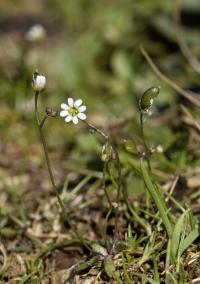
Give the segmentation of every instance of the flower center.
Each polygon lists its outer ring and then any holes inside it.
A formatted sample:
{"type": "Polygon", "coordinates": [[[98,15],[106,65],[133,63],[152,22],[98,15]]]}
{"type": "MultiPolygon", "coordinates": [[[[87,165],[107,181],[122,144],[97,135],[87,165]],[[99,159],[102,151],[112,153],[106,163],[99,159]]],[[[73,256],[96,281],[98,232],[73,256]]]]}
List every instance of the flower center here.
{"type": "Polygon", "coordinates": [[[71,107],[69,110],[69,114],[74,117],[75,116],[79,113],[78,109],[74,107],[71,107]]]}

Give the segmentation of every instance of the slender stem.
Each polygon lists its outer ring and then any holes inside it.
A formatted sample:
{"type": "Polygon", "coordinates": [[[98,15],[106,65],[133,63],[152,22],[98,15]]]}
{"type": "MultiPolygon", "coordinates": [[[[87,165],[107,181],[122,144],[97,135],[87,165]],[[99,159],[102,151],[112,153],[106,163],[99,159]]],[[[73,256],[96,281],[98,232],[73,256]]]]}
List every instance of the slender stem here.
{"type": "Polygon", "coordinates": [[[145,139],[144,130],[144,117],[142,111],[140,111],[140,126],[141,134],[143,142],[146,152],[148,152],[148,150],[149,150],[145,139]]]}
{"type": "MultiPolygon", "coordinates": [[[[115,151],[117,164],[118,174],[117,192],[117,205],[115,209],[115,240],[118,233],[118,224],[119,206],[120,197],[121,187],[122,180],[121,173],[121,165],[119,157],[119,155],[116,149],[114,149],[115,151]]],[[[83,122],[91,129],[95,132],[99,134],[108,142],[109,136],[104,133],[104,132],[93,125],[89,123],[86,121],[83,122]]],[[[110,199],[105,186],[105,193],[109,203],[109,205],[113,206],[110,200],[110,199]]],[[[107,167],[105,169],[104,167],[103,175],[105,179],[105,170],[108,169],[107,167]]],[[[105,167],[105,165],[103,166],[105,167]]],[[[112,178],[111,179],[112,181],[112,178]]]]}
{"type": "Polygon", "coordinates": [[[103,186],[104,192],[106,196],[107,200],[109,204],[110,210],[112,210],[112,203],[107,190],[106,185],[106,176],[107,166],[107,162],[105,162],[103,168],[103,186]]]}
{"type": "Polygon", "coordinates": [[[41,129],[44,125],[44,124],[49,117],[50,116],[45,115],[41,122],[40,123],[40,124],[41,129]]]}
{"type": "Polygon", "coordinates": [[[104,132],[93,125],[87,122],[88,121],[83,121],[87,126],[95,132],[99,133],[104,139],[108,140],[109,136],[108,138],[108,134],[107,136],[104,132]]]}
{"type": "Polygon", "coordinates": [[[118,152],[115,148],[115,150],[116,158],[118,174],[117,192],[117,203],[115,219],[115,233],[116,237],[115,235],[116,238],[118,234],[118,223],[119,207],[120,197],[122,181],[121,166],[121,164],[118,152]]]}
{"type": "Polygon", "coordinates": [[[107,226],[109,217],[112,212],[113,208],[109,208],[111,209],[107,212],[107,214],[105,218],[105,223],[103,229],[103,235],[104,243],[106,243],[107,230],[107,226]]]}
{"type": "MultiPolygon", "coordinates": [[[[146,142],[145,136],[144,133],[144,117],[142,111],[140,111],[140,126],[141,134],[145,151],[148,168],[150,173],[152,172],[151,167],[149,156],[150,151],[146,142]]],[[[150,196],[148,191],[146,191],[146,202],[147,212],[150,207],[150,196]]]]}
{"type": "Polygon", "coordinates": [[[38,113],[38,97],[39,93],[37,91],[35,94],[35,115],[39,131],[42,144],[45,156],[47,166],[49,174],[50,179],[52,184],[53,189],[55,193],[60,207],[62,211],[62,213],[69,226],[76,236],[82,243],[87,249],[90,249],[83,239],[76,230],[72,224],[70,219],[66,211],[63,203],[60,197],[56,186],[50,161],[47,148],[47,144],[45,138],[43,130],[43,126],[45,121],[47,117],[45,116],[43,120],[41,122],[38,113]]]}
{"type": "MultiPolygon", "coordinates": [[[[103,188],[108,202],[111,210],[112,208],[112,203],[107,190],[106,187],[105,181],[106,177],[106,173],[108,165],[107,161],[106,163],[105,161],[103,168],[103,188]]],[[[104,132],[93,125],[87,122],[88,121],[83,121],[87,126],[95,132],[99,134],[107,141],[109,137],[104,132]]]]}
{"type": "Polygon", "coordinates": [[[39,131],[41,140],[43,147],[44,152],[47,166],[50,178],[52,185],[53,188],[56,194],[56,196],[58,200],[60,206],[63,212],[65,211],[65,209],[61,199],[58,193],[54,178],[50,162],[48,154],[46,141],[44,136],[43,129],[42,127],[44,123],[42,123],[44,120],[41,123],[40,121],[38,113],[38,92],[36,92],[35,97],[35,114],[39,131]]]}
{"type": "Polygon", "coordinates": [[[144,117],[142,111],[140,111],[140,129],[143,142],[143,144],[145,149],[147,162],[150,173],[151,171],[151,166],[149,156],[150,151],[146,142],[145,136],[144,133],[144,117]]]}

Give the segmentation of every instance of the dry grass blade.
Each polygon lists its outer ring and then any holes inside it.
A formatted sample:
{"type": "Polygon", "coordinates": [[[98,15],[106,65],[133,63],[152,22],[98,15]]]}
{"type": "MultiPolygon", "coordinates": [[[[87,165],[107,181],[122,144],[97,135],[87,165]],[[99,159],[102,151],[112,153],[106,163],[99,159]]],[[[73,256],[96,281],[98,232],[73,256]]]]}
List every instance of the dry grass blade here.
{"type": "Polygon", "coordinates": [[[185,114],[187,119],[186,122],[192,126],[200,133],[200,125],[199,123],[193,116],[190,112],[185,106],[181,105],[181,109],[184,113],[185,114]]]}
{"type": "Polygon", "coordinates": [[[0,243],[0,252],[2,253],[3,257],[3,263],[1,267],[0,268],[0,274],[3,272],[6,266],[7,260],[7,254],[5,249],[2,243],[0,243]]]}
{"type": "Polygon", "coordinates": [[[173,81],[170,79],[160,71],[150,57],[146,51],[143,47],[144,46],[140,45],[140,49],[142,53],[145,58],[156,75],[167,84],[170,86],[180,94],[187,99],[196,106],[199,107],[200,107],[200,100],[199,100],[193,96],[191,92],[188,92],[183,89],[173,81]]]}
{"type": "Polygon", "coordinates": [[[174,15],[175,27],[177,42],[181,51],[183,55],[186,59],[193,70],[199,74],[200,74],[200,63],[198,60],[191,51],[184,39],[181,32],[180,13],[181,15],[180,6],[180,0],[175,0],[174,15]]]}

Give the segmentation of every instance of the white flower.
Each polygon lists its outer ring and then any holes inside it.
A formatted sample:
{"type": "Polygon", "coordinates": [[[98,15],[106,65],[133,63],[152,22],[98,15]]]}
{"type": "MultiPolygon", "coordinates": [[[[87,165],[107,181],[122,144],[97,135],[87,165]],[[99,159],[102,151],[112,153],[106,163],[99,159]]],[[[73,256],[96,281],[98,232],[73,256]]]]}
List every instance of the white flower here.
{"type": "Polygon", "coordinates": [[[60,115],[61,117],[65,117],[65,121],[68,122],[72,121],[74,124],[78,124],[78,119],[84,120],[86,119],[86,115],[84,113],[86,109],[86,106],[84,105],[82,105],[82,100],[80,99],[74,101],[72,98],[68,98],[68,104],[62,103],[61,106],[62,111],[61,109],[60,115]]]}
{"type": "Polygon", "coordinates": [[[38,24],[36,24],[32,26],[25,35],[26,40],[32,42],[36,41],[40,41],[45,38],[46,34],[46,30],[45,29],[42,25],[38,24]]]}
{"type": "Polygon", "coordinates": [[[44,90],[46,85],[46,77],[37,73],[36,71],[33,76],[32,83],[32,87],[35,92],[40,92],[44,90]]]}

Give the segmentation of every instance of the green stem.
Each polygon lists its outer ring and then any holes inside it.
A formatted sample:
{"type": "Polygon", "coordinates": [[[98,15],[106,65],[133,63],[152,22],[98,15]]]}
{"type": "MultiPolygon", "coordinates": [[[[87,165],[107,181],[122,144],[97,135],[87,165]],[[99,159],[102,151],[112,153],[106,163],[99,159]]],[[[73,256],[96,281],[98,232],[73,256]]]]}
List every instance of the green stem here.
{"type": "Polygon", "coordinates": [[[49,174],[53,189],[56,194],[56,196],[58,200],[58,202],[63,212],[65,211],[65,209],[61,199],[58,193],[54,178],[50,162],[48,154],[47,146],[42,127],[44,123],[43,124],[44,119],[41,123],[40,121],[38,113],[38,97],[39,93],[37,92],[36,91],[35,98],[35,114],[39,131],[41,140],[43,147],[44,152],[47,166],[49,174]]]}
{"type": "Polygon", "coordinates": [[[140,129],[143,143],[145,150],[146,157],[149,170],[151,173],[151,166],[149,156],[150,150],[146,142],[144,131],[144,117],[142,111],[140,111],[140,129]]]}
{"type": "MultiPolygon", "coordinates": [[[[121,169],[121,165],[118,152],[117,151],[113,146],[114,151],[115,150],[117,165],[118,175],[117,192],[117,206],[115,209],[115,239],[116,239],[118,232],[118,224],[119,206],[120,196],[122,180],[121,169]]],[[[109,136],[104,133],[104,132],[86,121],[83,122],[91,129],[95,132],[99,134],[107,141],[109,140],[109,136]]],[[[104,187],[105,194],[109,203],[111,209],[113,207],[110,199],[105,186],[104,187]]],[[[105,169],[105,166],[104,164],[103,177],[105,181],[105,170],[107,170],[107,164],[105,169]]],[[[109,169],[108,172],[109,174],[109,169]]],[[[111,179],[112,181],[112,178],[111,179]]]]}
{"type": "MultiPolygon", "coordinates": [[[[143,142],[143,143],[145,150],[145,155],[147,162],[148,168],[150,173],[152,172],[151,167],[149,156],[150,151],[146,142],[145,136],[144,133],[144,117],[142,111],[140,111],[140,126],[141,134],[143,142]]],[[[148,192],[146,190],[146,203],[147,211],[150,207],[150,196],[148,192]]]]}
{"type": "Polygon", "coordinates": [[[117,192],[117,204],[115,218],[115,237],[117,237],[118,233],[118,221],[119,209],[120,197],[122,181],[121,166],[121,164],[118,152],[115,148],[115,150],[116,158],[118,174],[117,192]]]}
{"type": "Polygon", "coordinates": [[[107,162],[105,162],[103,168],[103,186],[104,192],[106,196],[107,200],[109,204],[110,210],[112,210],[112,202],[109,196],[106,186],[106,177],[107,165],[108,167],[107,162]]]}
{"type": "Polygon", "coordinates": [[[40,119],[38,113],[38,98],[39,92],[36,92],[35,95],[35,115],[39,131],[42,144],[45,156],[47,167],[54,192],[55,192],[59,205],[62,211],[62,213],[69,226],[78,239],[79,239],[86,248],[89,249],[88,245],[85,242],[79,234],[74,228],[68,215],[66,211],[63,203],[60,197],[56,186],[50,161],[47,148],[47,144],[45,138],[43,130],[43,126],[45,121],[47,117],[43,117],[45,118],[40,122],[40,119]]]}
{"type": "Polygon", "coordinates": [[[91,124],[86,121],[82,121],[93,131],[96,132],[102,136],[105,140],[108,140],[109,137],[101,130],[96,127],[95,126],[91,124]]]}

